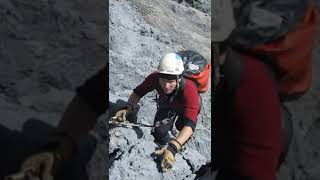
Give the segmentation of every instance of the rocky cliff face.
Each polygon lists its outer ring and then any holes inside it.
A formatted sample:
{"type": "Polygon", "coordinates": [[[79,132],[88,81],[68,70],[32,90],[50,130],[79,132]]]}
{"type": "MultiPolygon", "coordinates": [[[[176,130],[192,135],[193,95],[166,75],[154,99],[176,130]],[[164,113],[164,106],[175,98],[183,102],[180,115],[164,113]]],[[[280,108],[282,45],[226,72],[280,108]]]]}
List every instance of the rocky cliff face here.
{"type": "MultiPolygon", "coordinates": [[[[209,15],[183,3],[180,4],[172,0],[156,1],[146,1],[148,0],[136,1],[112,0],[108,2],[110,6],[109,29],[110,33],[109,40],[110,85],[109,83],[110,111],[111,114],[125,102],[132,92],[133,88],[142,82],[147,75],[156,70],[160,59],[163,54],[184,49],[192,49],[198,51],[210,61],[210,34],[211,20],[209,15]]],[[[136,127],[132,128],[122,127],[110,127],[110,145],[109,152],[111,156],[109,174],[111,179],[151,179],[191,179],[195,179],[195,173],[200,167],[211,159],[211,121],[211,113],[210,90],[203,95],[203,107],[199,116],[199,123],[193,137],[184,148],[182,152],[176,155],[176,164],[170,173],[161,173],[152,154],[158,146],[153,142],[154,138],[151,134],[151,128],[145,127],[136,127]]],[[[149,93],[140,102],[139,110],[135,118],[139,122],[152,125],[156,110],[156,105],[154,101],[155,93],[149,93]]]]}
{"type": "MultiPolygon", "coordinates": [[[[24,150],[29,150],[40,138],[49,134],[48,128],[57,125],[67,105],[75,94],[74,89],[81,84],[106,64],[108,47],[107,43],[106,12],[107,4],[103,1],[82,1],[28,0],[24,1],[10,0],[2,0],[0,4],[0,120],[0,140],[2,147],[0,179],[7,173],[17,171],[19,167],[18,161],[25,159],[22,155],[24,150]],[[38,129],[30,128],[36,123],[41,124],[38,129]],[[3,157],[7,153],[11,155],[3,157]]],[[[105,154],[100,154],[100,164],[105,164],[105,154]]],[[[95,170],[106,174],[104,170],[95,170]]]]}
{"type": "Polygon", "coordinates": [[[89,3],[85,1],[70,2],[46,1],[37,0],[33,1],[27,1],[5,0],[0,2],[0,81],[0,92],[1,96],[0,101],[3,107],[4,113],[9,116],[3,120],[5,121],[12,122],[12,118],[17,119],[21,117],[9,113],[12,105],[25,118],[32,116],[38,116],[42,113],[48,113],[52,115],[50,119],[53,124],[58,115],[63,112],[66,104],[72,95],[75,88],[105,64],[107,46],[106,41],[105,14],[100,12],[105,12],[106,7],[102,1],[92,1],[89,3]]]}
{"type": "Polygon", "coordinates": [[[301,180],[315,180],[320,179],[320,175],[319,171],[320,167],[320,155],[319,157],[320,150],[318,142],[320,138],[319,128],[320,120],[320,75],[320,63],[319,58],[320,54],[319,43],[319,27],[317,31],[318,32],[316,40],[316,46],[313,53],[313,62],[312,69],[313,73],[313,78],[310,90],[302,97],[298,100],[286,104],[288,107],[292,115],[293,127],[294,133],[287,159],[284,163],[280,168],[279,175],[279,179],[282,180],[298,179],[301,180]]]}
{"type": "MultiPolygon", "coordinates": [[[[189,2],[159,1],[87,1],[80,0],[59,2],[54,0],[44,1],[37,0],[29,1],[4,0],[0,2],[0,99],[1,127],[16,133],[25,133],[26,123],[32,120],[40,121],[52,126],[56,126],[67,106],[74,94],[75,88],[81,84],[105,65],[106,61],[110,61],[110,104],[115,103],[120,99],[126,100],[134,87],[143,80],[145,76],[157,67],[159,59],[165,52],[176,51],[182,49],[193,49],[198,51],[206,57],[210,58],[210,18],[203,2],[193,4],[189,2]],[[110,23],[109,47],[106,43],[107,37],[107,30],[106,22],[110,23]],[[109,20],[106,11],[108,7],[105,3],[109,3],[109,20]],[[202,12],[192,7],[198,7],[202,12]]],[[[106,170],[110,165],[110,179],[120,177],[132,179],[132,177],[149,177],[153,174],[156,179],[165,176],[171,178],[194,178],[194,173],[201,165],[210,160],[210,91],[204,95],[204,107],[199,119],[200,123],[198,131],[182,153],[177,156],[177,169],[170,174],[164,175],[158,172],[155,162],[150,155],[156,147],[150,134],[150,129],[143,128],[139,129],[115,128],[110,130],[110,149],[107,145],[107,128],[103,116],[92,133],[99,139],[95,153],[87,167],[90,179],[106,179],[108,174],[106,170]],[[107,165],[107,150],[111,153],[112,163],[107,165]]],[[[149,94],[141,103],[137,118],[140,122],[151,123],[155,110],[153,99],[155,94],[149,94]]],[[[39,136],[38,132],[33,132],[34,136],[39,136]]],[[[11,169],[18,169],[17,165],[11,169]]]]}
{"type": "MultiPolygon", "coordinates": [[[[109,92],[110,114],[127,99],[135,86],[139,84],[149,73],[156,69],[159,59],[164,53],[184,49],[195,49],[210,60],[210,1],[166,0],[157,1],[111,0],[107,2],[95,0],[88,1],[80,0],[75,1],[37,0],[1,0],[0,5],[0,120],[1,136],[8,140],[16,138],[24,140],[26,132],[33,135],[32,141],[36,140],[46,129],[36,133],[28,131],[28,121],[37,120],[52,125],[56,125],[74,94],[74,89],[105,65],[108,59],[110,64],[110,87],[109,92]],[[109,37],[107,35],[107,27],[105,23],[109,23],[109,37]],[[109,20],[106,10],[109,2],[109,20]],[[24,134],[16,136],[21,130],[24,134]],[[109,46],[105,42],[109,38],[109,46]]],[[[203,164],[210,160],[211,130],[211,113],[210,99],[211,95],[210,90],[203,95],[204,103],[199,119],[200,122],[193,138],[177,156],[177,164],[171,172],[163,174],[158,171],[157,165],[151,155],[157,146],[153,141],[149,128],[136,128],[112,127],[109,134],[105,123],[106,115],[101,117],[99,122],[92,133],[98,140],[95,152],[87,168],[91,180],[107,179],[108,174],[113,179],[194,179],[194,172],[203,164]],[[110,147],[106,142],[110,134],[110,147]],[[108,161],[107,152],[111,153],[108,161]]],[[[284,180],[294,179],[303,180],[314,180],[319,179],[319,138],[320,97],[319,60],[319,40],[317,40],[317,47],[314,52],[313,72],[314,76],[311,90],[303,97],[299,101],[288,104],[293,116],[295,136],[287,160],[280,169],[279,179],[284,180]]],[[[142,99],[137,116],[132,118],[144,123],[152,123],[155,111],[154,92],[142,99]]],[[[13,160],[20,151],[21,145],[16,149],[12,149],[12,156],[6,159],[13,160]]],[[[18,166],[13,166],[9,168],[18,168],[18,166]]]]}

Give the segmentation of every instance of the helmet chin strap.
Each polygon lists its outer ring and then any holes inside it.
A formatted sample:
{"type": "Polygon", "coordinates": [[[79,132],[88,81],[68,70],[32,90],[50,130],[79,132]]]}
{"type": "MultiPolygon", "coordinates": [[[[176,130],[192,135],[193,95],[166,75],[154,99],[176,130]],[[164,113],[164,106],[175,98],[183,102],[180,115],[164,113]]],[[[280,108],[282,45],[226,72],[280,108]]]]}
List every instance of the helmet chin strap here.
{"type": "Polygon", "coordinates": [[[177,76],[177,82],[176,91],[179,89],[180,85],[181,77],[180,79],[178,74],[177,76]]]}
{"type": "Polygon", "coordinates": [[[169,102],[170,104],[172,102],[174,98],[178,93],[178,92],[180,85],[181,77],[180,79],[178,74],[177,76],[177,80],[176,78],[177,82],[177,86],[176,86],[174,94],[170,97],[169,102]]]}
{"type": "Polygon", "coordinates": [[[178,74],[176,79],[177,81],[176,80],[177,83],[176,90],[178,90],[179,86],[179,79],[178,74]]]}

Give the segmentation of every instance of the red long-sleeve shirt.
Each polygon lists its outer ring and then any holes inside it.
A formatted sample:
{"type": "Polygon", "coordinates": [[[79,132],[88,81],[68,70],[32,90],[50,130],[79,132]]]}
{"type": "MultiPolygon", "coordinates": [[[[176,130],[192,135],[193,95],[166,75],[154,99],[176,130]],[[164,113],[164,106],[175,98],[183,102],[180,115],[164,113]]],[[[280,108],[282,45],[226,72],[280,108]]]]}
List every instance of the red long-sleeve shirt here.
{"type": "Polygon", "coordinates": [[[241,77],[240,84],[233,93],[230,104],[221,111],[216,113],[218,114],[216,122],[214,122],[217,143],[223,147],[228,148],[224,153],[223,157],[218,157],[220,160],[227,159],[225,163],[224,168],[228,173],[235,174],[242,177],[249,177],[253,180],[275,180],[282,144],[281,119],[281,104],[279,100],[275,84],[270,73],[266,67],[262,62],[247,56],[243,56],[243,62],[244,68],[241,77]],[[228,113],[222,115],[218,113],[228,113]],[[229,142],[224,142],[228,140],[232,140],[229,142]],[[218,139],[223,137],[226,139],[218,139]]]}
{"type": "MultiPolygon", "coordinates": [[[[181,94],[176,96],[171,103],[171,107],[173,107],[178,113],[182,114],[186,122],[187,125],[189,121],[190,122],[194,124],[193,125],[189,125],[194,127],[196,125],[197,121],[197,117],[199,110],[199,96],[198,91],[196,86],[191,80],[185,79],[185,81],[183,91],[181,94]]],[[[163,91],[159,85],[158,79],[159,75],[158,73],[151,73],[144,81],[133,90],[139,97],[143,97],[145,95],[149,92],[155,90],[158,92],[160,100],[168,101],[168,97],[163,91]]]]}

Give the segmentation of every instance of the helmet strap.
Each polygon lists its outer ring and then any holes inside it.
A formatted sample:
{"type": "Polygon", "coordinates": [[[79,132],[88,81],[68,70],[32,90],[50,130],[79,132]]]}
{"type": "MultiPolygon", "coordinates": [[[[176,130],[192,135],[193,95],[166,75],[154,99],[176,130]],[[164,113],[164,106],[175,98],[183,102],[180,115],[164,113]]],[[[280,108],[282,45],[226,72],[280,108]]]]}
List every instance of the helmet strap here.
{"type": "Polygon", "coordinates": [[[180,78],[178,74],[177,77],[177,85],[174,91],[174,94],[170,97],[169,102],[170,104],[172,102],[175,96],[177,96],[179,89],[181,80],[181,76],[180,78]]]}
{"type": "Polygon", "coordinates": [[[177,85],[176,90],[178,90],[180,86],[181,78],[178,74],[177,77],[177,85]]]}

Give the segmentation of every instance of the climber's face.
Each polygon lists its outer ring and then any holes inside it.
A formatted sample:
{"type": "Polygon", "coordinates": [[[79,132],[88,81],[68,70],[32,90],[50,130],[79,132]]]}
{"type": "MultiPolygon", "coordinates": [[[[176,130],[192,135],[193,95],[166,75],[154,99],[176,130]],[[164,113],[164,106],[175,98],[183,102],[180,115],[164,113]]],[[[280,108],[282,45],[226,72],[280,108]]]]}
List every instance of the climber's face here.
{"type": "Polygon", "coordinates": [[[176,79],[170,80],[163,78],[159,78],[159,82],[161,87],[165,94],[169,94],[173,92],[177,85],[177,81],[176,79]]]}

